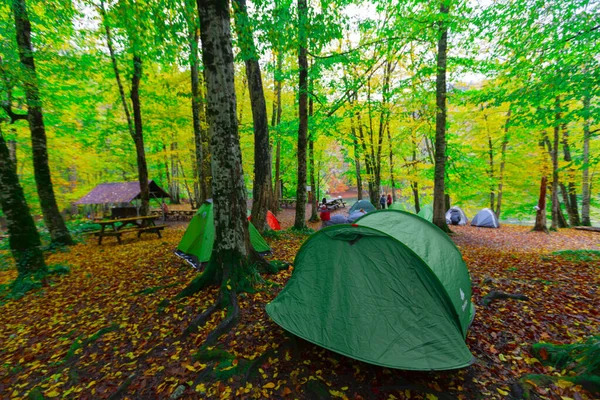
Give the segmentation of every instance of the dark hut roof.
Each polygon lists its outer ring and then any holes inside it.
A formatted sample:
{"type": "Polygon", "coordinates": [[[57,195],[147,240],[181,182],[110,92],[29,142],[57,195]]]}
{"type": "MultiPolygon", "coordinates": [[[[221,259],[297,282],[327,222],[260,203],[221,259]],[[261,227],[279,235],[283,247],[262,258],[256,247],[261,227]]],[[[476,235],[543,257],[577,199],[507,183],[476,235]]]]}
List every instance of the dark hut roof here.
{"type": "MultiPolygon", "coordinates": [[[[140,188],[139,181],[132,182],[103,183],[98,185],[86,195],[76,202],[76,204],[98,204],[121,203],[127,203],[140,198],[140,188]]],[[[150,191],[150,198],[167,198],[170,196],[152,180],[149,181],[150,191]]]]}

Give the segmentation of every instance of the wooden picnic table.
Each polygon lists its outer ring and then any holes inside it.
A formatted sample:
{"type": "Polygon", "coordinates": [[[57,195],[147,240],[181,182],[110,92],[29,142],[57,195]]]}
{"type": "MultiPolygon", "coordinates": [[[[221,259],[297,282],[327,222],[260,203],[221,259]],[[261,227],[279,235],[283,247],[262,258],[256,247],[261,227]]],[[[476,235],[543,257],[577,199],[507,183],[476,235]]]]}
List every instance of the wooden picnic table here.
{"type": "Polygon", "coordinates": [[[103,237],[110,236],[115,236],[117,239],[119,244],[122,244],[121,237],[123,234],[131,232],[137,232],[139,238],[145,232],[156,233],[160,239],[161,235],[160,231],[164,229],[166,225],[156,225],[155,221],[158,217],[154,215],[148,216],[141,216],[118,219],[94,221],[102,227],[99,231],[91,232],[96,236],[98,236],[98,244],[101,245],[103,237]],[[128,229],[124,229],[129,225],[133,225],[133,227],[128,229]]]}
{"type": "Polygon", "coordinates": [[[333,210],[337,209],[341,207],[346,207],[346,203],[342,200],[344,199],[335,199],[327,202],[326,201],[326,206],[328,210],[333,210]]]}
{"type": "Polygon", "coordinates": [[[285,198],[279,200],[281,208],[282,207],[292,207],[296,203],[296,199],[294,198],[285,198]]]}

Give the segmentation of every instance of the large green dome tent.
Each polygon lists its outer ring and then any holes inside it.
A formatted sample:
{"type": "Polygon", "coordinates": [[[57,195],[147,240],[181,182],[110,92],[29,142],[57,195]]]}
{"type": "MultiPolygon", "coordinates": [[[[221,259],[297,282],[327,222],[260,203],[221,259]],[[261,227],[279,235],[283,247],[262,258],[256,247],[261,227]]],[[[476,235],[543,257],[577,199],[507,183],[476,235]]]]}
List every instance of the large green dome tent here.
{"type": "MultiPolygon", "coordinates": [[[[174,253],[192,265],[197,268],[202,264],[208,262],[211,256],[215,237],[213,206],[212,200],[206,200],[198,210],[190,222],[187,229],[174,253]]],[[[255,228],[252,223],[248,222],[249,226],[250,241],[253,248],[259,253],[264,254],[271,251],[270,247],[255,228]]]]}
{"type": "Polygon", "coordinates": [[[303,244],[294,261],[294,273],[283,290],[266,308],[268,314],[278,324],[288,331],[315,344],[355,359],[386,367],[410,370],[445,370],[466,367],[472,363],[473,357],[465,343],[466,330],[472,317],[471,292],[468,272],[456,247],[447,246],[449,239],[441,237],[425,238],[434,232],[429,223],[411,214],[397,211],[377,211],[366,215],[352,225],[338,225],[323,229],[314,234],[303,244]],[[438,256],[423,259],[420,255],[430,244],[419,245],[416,250],[409,247],[420,241],[439,244],[443,249],[438,256]],[[404,235],[401,229],[388,229],[401,221],[416,230],[406,244],[396,238],[404,235]],[[462,302],[459,315],[454,301],[455,289],[462,302]],[[370,226],[389,220],[384,231],[370,226]],[[449,267],[431,266],[438,261],[449,267]],[[462,269],[453,270],[462,263],[462,269]],[[454,277],[455,282],[447,283],[454,277]]]}
{"type": "Polygon", "coordinates": [[[363,199],[358,201],[352,205],[348,212],[350,214],[361,209],[363,209],[366,213],[376,210],[375,206],[368,200],[363,199]]]}
{"type": "Polygon", "coordinates": [[[420,210],[417,215],[426,220],[430,222],[434,221],[433,220],[433,206],[430,204],[426,204],[420,208],[420,210]]]}
{"type": "Polygon", "coordinates": [[[407,205],[406,205],[403,203],[398,202],[394,202],[387,208],[389,209],[403,211],[409,211],[407,205]]]}

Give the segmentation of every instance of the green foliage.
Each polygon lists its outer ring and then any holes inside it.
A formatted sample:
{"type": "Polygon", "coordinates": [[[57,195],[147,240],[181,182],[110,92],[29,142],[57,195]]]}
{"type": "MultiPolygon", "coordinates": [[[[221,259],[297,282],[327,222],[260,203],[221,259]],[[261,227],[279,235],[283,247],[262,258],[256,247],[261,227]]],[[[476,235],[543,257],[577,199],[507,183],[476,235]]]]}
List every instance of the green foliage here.
{"type": "Polygon", "coordinates": [[[600,261],[600,250],[563,250],[557,251],[551,254],[556,255],[564,259],[569,261],[582,262],[589,262],[600,261]]]}

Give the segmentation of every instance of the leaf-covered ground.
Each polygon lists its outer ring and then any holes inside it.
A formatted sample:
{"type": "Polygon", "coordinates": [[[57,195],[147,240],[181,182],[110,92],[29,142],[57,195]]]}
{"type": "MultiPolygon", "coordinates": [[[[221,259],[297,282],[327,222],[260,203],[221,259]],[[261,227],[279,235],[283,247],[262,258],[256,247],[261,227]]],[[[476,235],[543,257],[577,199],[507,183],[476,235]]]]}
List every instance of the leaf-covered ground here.
{"type": "MultiPolygon", "coordinates": [[[[530,345],[540,341],[570,344],[600,332],[600,263],[596,257],[552,253],[559,250],[600,249],[600,233],[565,230],[549,235],[528,232],[530,228],[503,226],[499,231],[465,227],[455,228],[454,240],[459,246],[470,269],[477,313],[467,339],[469,347],[477,359],[476,364],[463,370],[432,373],[407,372],[376,367],[349,359],[305,342],[292,339],[265,314],[264,305],[275,297],[281,287],[265,285],[258,293],[240,295],[242,319],[235,329],[221,338],[216,349],[197,355],[198,350],[207,334],[223,316],[216,313],[205,327],[184,341],[179,336],[191,320],[215,300],[215,289],[170,305],[159,312],[160,300],[174,297],[196,273],[172,254],[186,227],[166,230],[162,240],[149,235],[141,240],[129,239],[121,247],[109,239],[100,247],[93,241],[48,256],[48,263],[70,265],[71,274],[53,278],[50,285],[29,294],[19,301],[10,301],[0,306],[0,398],[18,399],[40,394],[45,398],[103,399],[108,397],[139,399],[168,398],[253,398],[446,399],[509,398],[512,384],[530,373],[557,376],[569,373],[543,366],[531,353],[530,345]],[[531,301],[499,300],[484,308],[481,304],[481,297],[493,290],[525,294],[531,301]]],[[[592,395],[564,380],[556,379],[554,384],[538,385],[532,379],[525,382],[540,399],[590,399],[592,395]]],[[[305,237],[286,232],[269,240],[274,250],[273,258],[291,262],[305,237]]],[[[291,273],[291,269],[265,279],[284,285],[291,273]]],[[[14,272],[0,269],[0,284],[14,279],[14,272]]]]}

